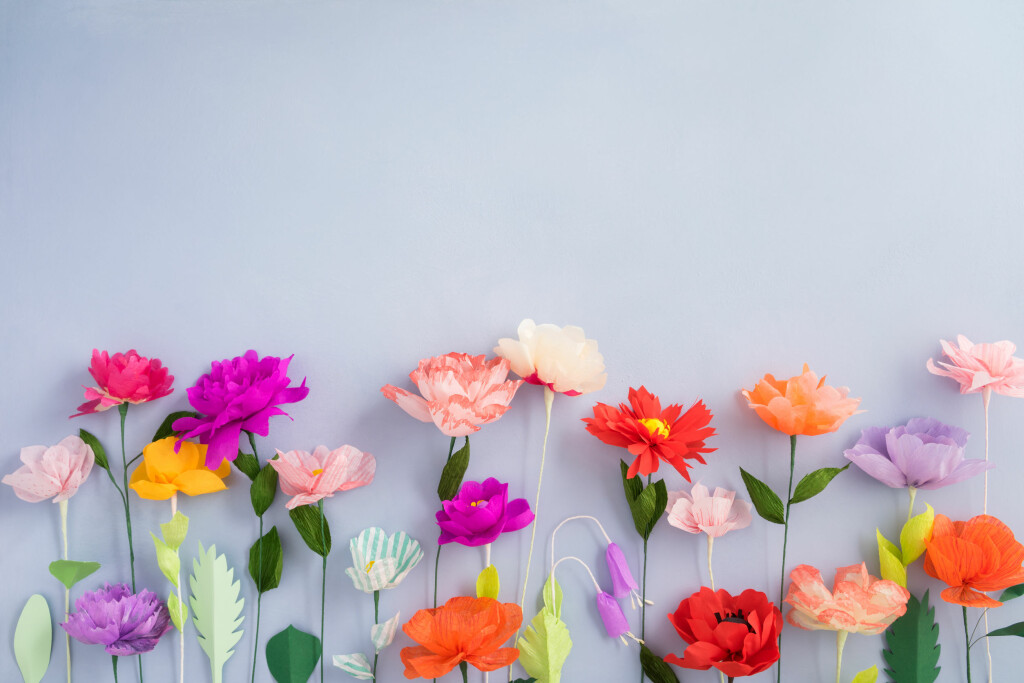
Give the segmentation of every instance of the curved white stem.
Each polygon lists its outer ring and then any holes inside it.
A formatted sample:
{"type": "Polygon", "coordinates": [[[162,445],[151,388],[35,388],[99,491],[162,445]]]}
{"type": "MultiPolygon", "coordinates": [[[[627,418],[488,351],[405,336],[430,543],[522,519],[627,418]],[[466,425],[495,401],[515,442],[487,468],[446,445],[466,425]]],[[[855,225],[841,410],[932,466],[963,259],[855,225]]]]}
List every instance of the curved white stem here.
{"type": "MultiPolygon", "coordinates": [[[[69,558],[68,547],[68,527],[67,523],[68,513],[68,500],[63,500],[59,502],[63,543],[63,558],[66,562],[69,558]]],[[[67,668],[67,682],[71,683],[71,665],[70,642],[70,635],[65,631],[65,644],[67,668]]],[[[66,622],[69,614],[70,600],[70,590],[66,587],[65,594],[65,620],[66,622]]]]}
{"type": "Polygon", "coordinates": [[[535,502],[533,510],[534,518],[531,528],[531,536],[520,605],[521,611],[525,606],[526,590],[527,590],[535,542],[536,529],[539,516],[539,507],[544,468],[546,457],[546,449],[550,429],[552,405],[554,393],[549,387],[544,387],[544,399],[546,418],[545,429],[535,502]]]}

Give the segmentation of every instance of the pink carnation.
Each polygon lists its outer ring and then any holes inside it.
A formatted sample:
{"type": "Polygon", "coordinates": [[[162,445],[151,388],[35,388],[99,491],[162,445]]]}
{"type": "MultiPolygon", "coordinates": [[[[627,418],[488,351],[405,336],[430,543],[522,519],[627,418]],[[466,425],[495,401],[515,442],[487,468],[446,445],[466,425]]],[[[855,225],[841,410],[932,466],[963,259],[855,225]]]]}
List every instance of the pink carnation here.
{"type": "Polygon", "coordinates": [[[103,411],[123,403],[139,404],[154,400],[172,393],[173,378],[157,358],[151,359],[141,356],[134,350],[109,356],[107,352],[94,349],[89,372],[97,383],[97,387],[86,387],[85,396],[87,401],[78,407],[79,412],[72,417],[103,411]]]}
{"type": "Polygon", "coordinates": [[[944,340],[939,341],[949,362],[935,362],[930,358],[925,365],[931,373],[952,378],[959,383],[961,393],[975,393],[985,390],[1016,397],[1024,397],[1024,360],[1013,356],[1017,348],[1012,342],[1004,340],[993,343],[974,344],[963,335],[958,335],[956,346],[944,340]]]}

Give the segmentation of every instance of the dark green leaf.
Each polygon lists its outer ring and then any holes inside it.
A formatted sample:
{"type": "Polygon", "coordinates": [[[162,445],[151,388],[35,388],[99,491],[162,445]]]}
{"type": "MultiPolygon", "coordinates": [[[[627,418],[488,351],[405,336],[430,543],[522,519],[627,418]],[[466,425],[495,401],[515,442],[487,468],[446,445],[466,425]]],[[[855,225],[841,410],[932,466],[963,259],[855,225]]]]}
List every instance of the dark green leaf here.
{"type": "Polygon", "coordinates": [[[1024,584],[1019,584],[1006,589],[998,599],[1001,602],[1005,602],[1024,595],[1024,584]]]}
{"type": "Polygon", "coordinates": [[[623,486],[627,501],[631,508],[633,503],[641,493],[643,488],[643,484],[641,478],[637,475],[631,478],[627,477],[629,466],[625,461],[620,460],[621,473],[622,473],[623,486]]]}
{"type": "Polygon", "coordinates": [[[258,474],[260,470],[259,460],[253,455],[239,450],[238,454],[234,462],[235,466],[247,476],[250,480],[254,480],[258,474]]]}
{"type": "Polygon", "coordinates": [[[95,464],[104,469],[109,471],[109,467],[104,448],[96,437],[84,429],[80,429],[79,436],[93,451],[95,458],[95,464]]]}
{"type": "Polygon", "coordinates": [[[272,637],[266,644],[266,656],[268,668],[277,683],[306,683],[315,670],[320,659],[322,650],[320,641],[317,637],[299,630],[293,626],[289,627],[272,637]]]}
{"type": "Polygon", "coordinates": [[[303,505],[289,511],[289,515],[298,531],[309,548],[319,555],[326,557],[331,549],[331,541],[330,528],[317,505],[303,505]]]}
{"type": "Polygon", "coordinates": [[[937,664],[942,646],[938,645],[939,628],[935,620],[935,609],[928,606],[929,594],[927,590],[920,602],[912,594],[908,602],[906,613],[892,624],[886,632],[885,636],[887,647],[882,653],[887,665],[885,672],[894,683],[933,683],[937,680],[940,670],[937,664]]]}
{"type": "Polygon", "coordinates": [[[631,503],[631,511],[636,529],[642,538],[648,539],[654,527],[667,508],[667,490],[663,480],[659,480],[642,489],[641,494],[631,503]]]}
{"type": "Polygon", "coordinates": [[[677,676],[669,665],[661,658],[656,655],[645,645],[640,645],[640,661],[643,672],[652,683],[679,683],[677,676]]]}
{"type": "Polygon", "coordinates": [[[442,472],[437,491],[441,501],[452,500],[456,496],[461,485],[470,460],[470,446],[467,438],[465,445],[448,460],[442,472]]]}
{"type": "Polygon", "coordinates": [[[811,498],[823,491],[833,478],[850,467],[851,463],[841,468],[822,468],[814,471],[803,477],[797,485],[791,500],[791,504],[802,502],[811,498]]]}
{"type": "Polygon", "coordinates": [[[50,563],[49,570],[52,575],[69,589],[70,589],[77,583],[95,572],[101,567],[100,563],[94,562],[84,562],[63,560],[59,560],[50,563]]]}
{"type": "Polygon", "coordinates": [[[785,524],[784,508],[781,500],[777,494],[766,484],[744,470],[740,468],[742,477],[749,495],[759,515],[766,520],[778,524],[785,524]]]}
{"type": "Polygon", "coordinates": [[[265,464],[251,483],[250,494],[252,506],[257,516],[262,516],[274,501],[278,483],[278,475],[276,471],[270,464],[265,464]]]}
{"type": "Polygon", "coordinates": [[[1024,622],[1019,622],[1009,626],[997,629],[987,634],[989,636],[1013,636],[1024,637],[1024,622]]]}
{"type": "Polygon", "coordinates": [[[191,411],[178,411],[170,414],[166,417],[157,430],[154,435],[152,441],[157,441],[170,436],[174,436],[178,433],[172,427],[173,422],[184,417],[198,417],[198,413],[191,411]]]}
{"type": "Polygon", "coordinates": [[[283,557],[281,545],[277,529],[274,525],[269,531],[252,545],[249,552],[249,573],[255,584],[260,594],[278,587],[282,573],[283,563],[283,557]]]}
{"type": "Polygon", "coordinates": [[[521,678],[518,678],[511,682],[512,683],[536,683],[536,679],[534,678],[529,678],[525,679],[521,678]]]}

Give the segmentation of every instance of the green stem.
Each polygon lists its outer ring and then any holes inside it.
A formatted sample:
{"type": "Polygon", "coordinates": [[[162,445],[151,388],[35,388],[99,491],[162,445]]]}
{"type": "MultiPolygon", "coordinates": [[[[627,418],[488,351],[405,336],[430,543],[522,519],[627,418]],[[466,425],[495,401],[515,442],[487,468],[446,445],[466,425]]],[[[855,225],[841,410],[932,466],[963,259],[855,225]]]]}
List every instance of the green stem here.
{"type": "MultiPolygon", "coordinates": [[[[646,578],[648,554],[648,536],[643,537],[643,551],[644,559],[642,575],[641,602],[641,640],[645,639],[646,591],[646,578]]],[[[640,683],[644,683],[645,675],[641,665],[641,672],[640,683]]],[[[647,480],[647,488],[651,485],[652,476],[648,473],[647,480]]]]}
{"type": "Polygon", "coordinates": [[[971,646],[968,627],[967,610],[966,606],[962,607],[966,647],[966,667],[967,683],[971,683],[970,645],[971,646]]]}
{"type": "MultiPolygon", "coordinates": [[[[262,592],[257,585],[257,611],[255,629],[254,651],[251,678],[251,683],[255,682],[255,671],[258,658],[259,640],[259,629],[260,625],[262,592]]],[[[262,561],[263,557],[262,548],[264,521],[263,515],[259,515],[259,534],[257,542],[257,576],[262,577],[262,561]]],[[[255,435],[251,432],[247,431],[248,438],[253,451],[253,455],[259,466],[259,460],[255,440],[255,435]]]]}
{"type": "MultiPolygon", "coordinates": [[[[782,554],[782,567],[780,581],[780,594],[779,601],[780,609],[784,609],[784,603],[785,593],[784,593],[786,574],[786,555],[788,540],[788,528],[790,513],[795,465],[795,456],[797,439],[796,435],[791,435],[790,472],[784,522],[784,538],[782,554]]],[[[779,643],[779,651],[780,655],[777,664],[777,682],[781,683],[781,665],[782,643],[780,636],[779,643]]]]}
{"type": "Polygon", "coordinates": [[[118,656],[113,655],[111,656],[112,662],[113,674],[115,683],[117,683],[118,679],[118,656]]]}
{"type": "Polygon", "coordinates": [[[913,510],[917,491],[916,487],[912,486],[908,486],[909,498],[910,499],[908,513],[907,522],[909,523],[913,516],[913,510]]]}
{"type": "MultiPolygon", "coordinates": [[[[379,609],[380,591],[375,589],[374,594],[374,613],[375,625],[379,625],[379,609]]],[[[379,653],[375,645],[375,652],[372,672],[374,676],[374,680],[376,680],[376,676],[379,653]]]]}
{"type": "Polygon", "coordinates": [[[468,669],[467,662],[463,661],[459,663],[459,667],[462,674],[463,679],[463,683],[468,683],[468,669]]]}
{"type": "MultiPolygon", "coordinates": [[[[125,443],[125,426],[129,403],[123,401],[118,407],[120,418],[120,431],[123,469],[122,473],[123,491],[126,525],[129,548],[131,583],[132,581],[132,592],[136,593],[136,580],[134,568],[135,556],[134,552],[130,505],[130,497],[126,494],[129,489],[128,474],[128,467],[125,443]]],[[[144,677],[141,653],[138,657],[140,683],[143,683],[144,677]]]]}
{"type": "Polygon", "coordinates": [[[323,653],[324,649],[325,593],[326,589],[327,549],[326,541],[325,522],[323,507],[323,499],[318,500],[318,506],[320,514],[321,534],[321,540],[323,553],[322,558],[322,581],[321,604],[321,630],[320,628],[321,654],[320,663],[321,683],[323,683],[324,679],[323,653]]]}
{"type": "MultiPolygon", "coordinates": [[[[440,552],[443,546],[439,545],[435,557],[434,580],[433,607],[436,608],[438,602],[437,598],[438,590],[438,572],[440,552]]],[[[446,463],[451,460],[456,442],[456,437],[451,437],[449,451],[446,463]]]]}

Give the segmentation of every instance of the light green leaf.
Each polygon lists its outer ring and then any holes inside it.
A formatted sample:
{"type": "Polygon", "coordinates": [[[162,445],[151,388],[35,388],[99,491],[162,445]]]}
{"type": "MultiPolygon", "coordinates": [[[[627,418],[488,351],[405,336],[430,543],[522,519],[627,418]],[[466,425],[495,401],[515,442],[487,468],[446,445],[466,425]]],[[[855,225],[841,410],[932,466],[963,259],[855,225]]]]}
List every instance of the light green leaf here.
{"type": "Polygon", "coordinates": [[[563,598],[563,593],[559,584],[552,573],[546,581],[543,587],[542,598],[544,606],[544,610],[547,611],[557,618],[561,617],[563,598]]]}
{"type": "Polygon", "coordinates": [[[860,672],[851,680],[851,683],[877,683],[879,671],[877,666],[873,666],[860,672]]]}
{"type": "Polygon", "coordinates": [[[500,588],[500,581],[498,571],[494,565],[490,565],[478,574],[476,585],[476,593],[478,598],[486,597],[497,599],[500,588]]]}
{"type": "Polygon", "coordinates": [[[312,505],[302,505],[289,511],[289,515],[304,541],[311,550],[324,558],[331,552],[331,538],[330,529],[324,516],[318,506],[312,505]]]}
{"type": "Polygon", "coordinates": [[[568,629],[562,621],[548,610],[543,610],[537,614],[517,642],[520,651],[519,662],[526,672],[540,683],[560,683],[561,671],[572,647],[572,643],[568,629]]]}
{"type": "Polygon", "coordinates": [[[747,472],[741,467],[741,476],[744,482],[749,496],[759,515],[766,520],[778,524],[785,524],[785,516],[783,504],[778,495],[766,484],[747,472]]]}
{"type": "Polygon", "coordinates": [[[376,652],[380,652],[393,642],[399,624],[400,612],[382,624],[374,624],[371,628],[371,641],[373,642],[376,652]]]}
{"type": "Polygon", "coordinates": [[[59,560],[50,563],[49,568],[50,573],[70,590],[75,584],[92,574],[101,567],[100,563],[94,562],[83,562],[63,560],[59,560]]]}
{"type": "Polygon", "coordinates": [[[263,593],[278,587],[283,569],[283,554],[278,532],[275,525],[252,545],[249,552],[248,572],[254,582],[259,593],[263,593]]]}
{"type": "Polygon", "coordinates": [[[320,640],[313,635],[300,631],[291,625],[268,640],[266,648],[266,657],[269,670],[277,683],[306,683],[315,669],[322,652],[320,640]]]}
{"type": "Polygon", "coordinates": [[[80,429],[79,434],[80,438],[91,448],[94,454],[95,464],[100,467],[109,471],[109,467],[104,448],[97,438],[92,434],[84,429],[80,429]]]}
{"type": "Polygon", "coordinates": [[[679,683],[677,676],[671,668],[662,658],[657,656],[645,645],[640,645],[640,657],[641,667],[645,675],[654,683],[679,683]]]}
{"type": "Polygon", "coordinates": [[[458,451],[454,453],[444,466],[437,490],[441,502],[454,499],[461,485],[470,460],[470,450],[468,437],[464,446],[458,451]]]}
{"type": "Polygon", "coordinates": [[[798,484],[791,499],[791,504],[795,504],[809,499],[821,493],[832,480],[839,474],[849,468],[852,463],[840,468],[822,468],[814,471],[803,477],[798,484]]]}
{"type": "Polygon", "coordinates": [[[900,550],[892,543],[881,534],[880,530],[876,529],[876,534],[878,546],[881,572],[882,578],[888,580],[893,581],[905,588],[907,583],[906,569],[902,561],[900,550]]]}
{"type": "Polygon", "coordinates": [[[177,511],[169,522],[160,525],[164,543],[171,549],[177,551],[185,540],[189,525],[189,518],[178,511],[177,511]]]}
{"type": "Polygon", "coordinates": [[[930,505],[926,505],[926,511],[911,518],[904,526],[901,532],[900,541],[902,552],[902,561],[905,566],[909,566],[925,552],[927,543],[931,539],[935,515],[934,510],[930,505]]]}
{"type": "Polygon", "coordinates": [[[366,680],[371,680],[374,678],[368,658],[363,653],[356,653],[345,655],[335,655],[333,658],[333,665],[339,668],[357,679],[366,680]]]}
{"type": "Polygon", "coordinates": [[[171,548],[154,534],[151,534],[156,551],[157,562],[160,569],[163,574],[174,587],[178,587],[180,567],[180,558],[177,550],[171,548]]]}
{"type": "Polygon", "coordinates": [[[192,618],[200,645],[210,660],[213,683],[222,683],[223,666],[234,653],[233,648],[244,634],[240,627],[245,618],[241,614],[245,600],[239,596],[240,581],[234,580],[234,570],[228,568],[225,556],[216,554],[215,545],[205,550],[200,542],[198,556],[193,563],[193,571],[190,577],[192,618]]]}
{"type": "Polygon", "coordinates": [[[28,600],[18,620],[14,636],[14,646],[15,658],[25,683],[40,683],[46,673],[51,656],[52,638],[52,622],[49,608],[44,596],[35,593],[28,600]]]}
{"type": "Polygon", "coordinates": [[[172,622],[179,632],[183,631],[183,625],[188,617],[188,610],[186,606],[178,600],[177,594],[173,592],[168,595],[167,606],[172,622]]]}

